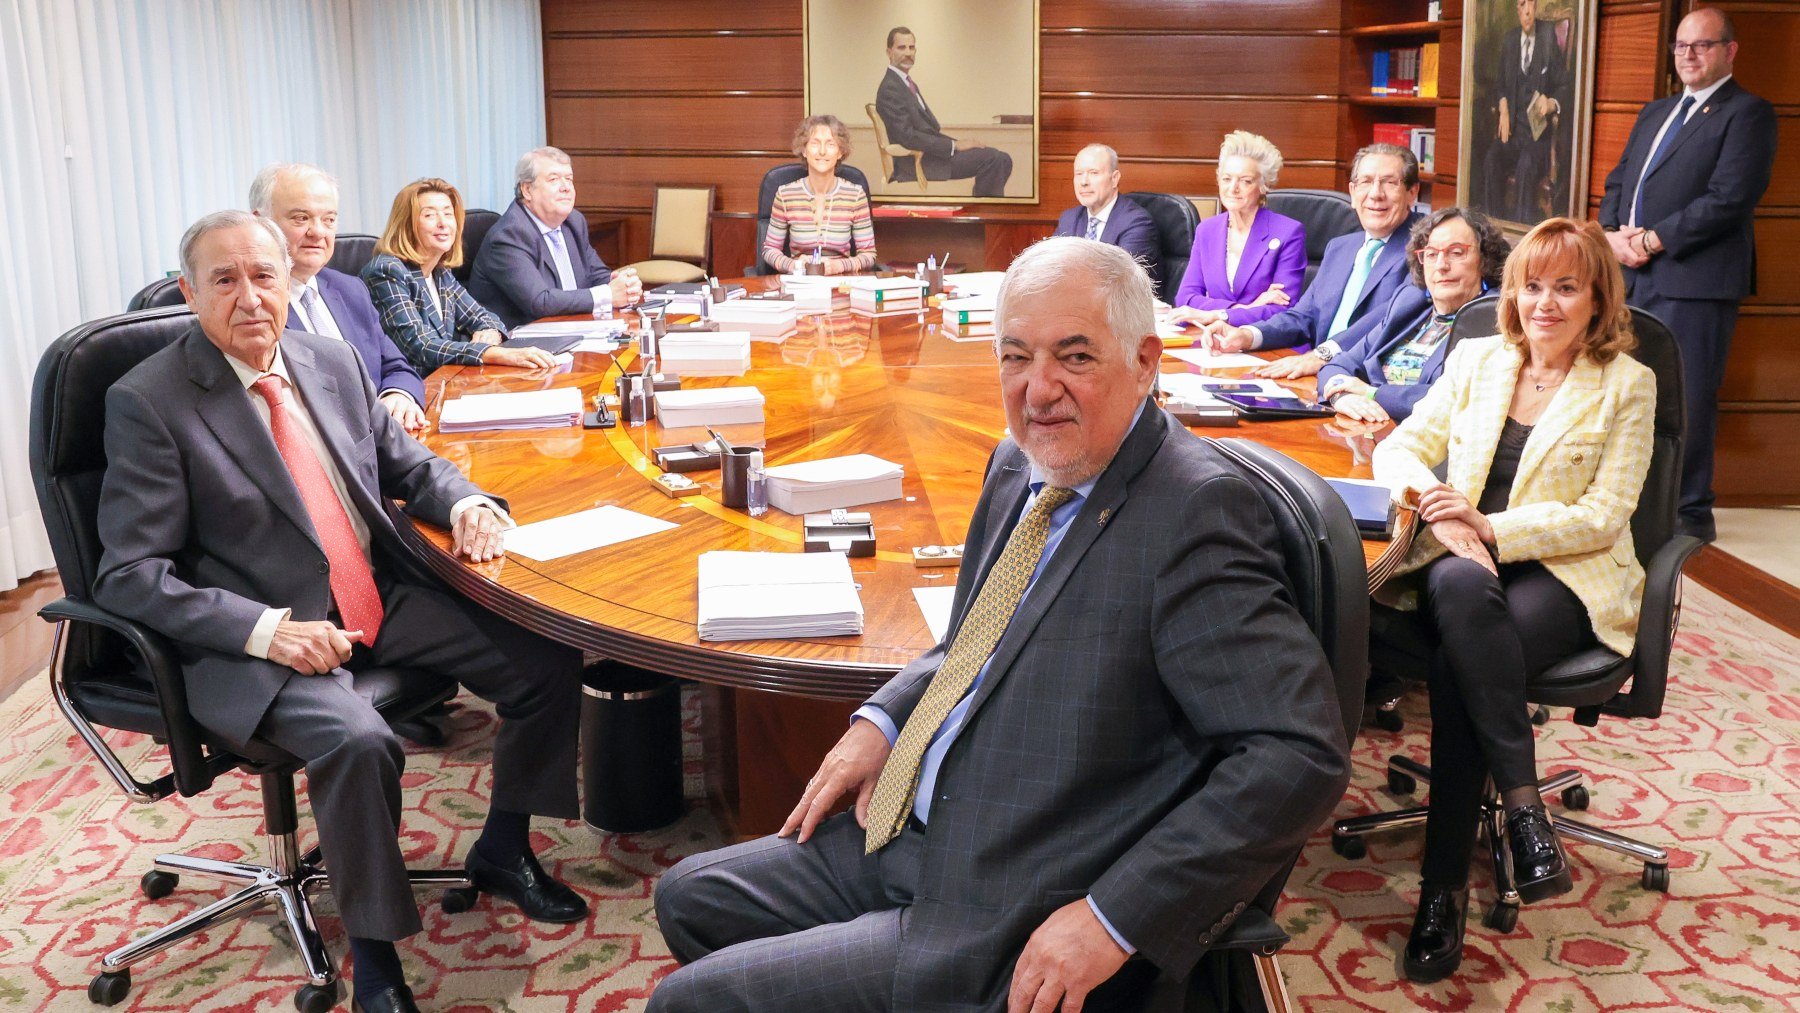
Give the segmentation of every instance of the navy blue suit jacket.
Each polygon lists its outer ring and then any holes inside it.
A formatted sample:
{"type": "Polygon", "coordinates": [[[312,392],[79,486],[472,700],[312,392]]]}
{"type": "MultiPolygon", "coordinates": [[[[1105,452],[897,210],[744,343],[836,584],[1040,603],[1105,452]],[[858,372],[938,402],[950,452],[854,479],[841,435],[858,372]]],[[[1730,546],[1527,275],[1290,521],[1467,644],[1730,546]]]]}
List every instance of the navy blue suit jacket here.
{"type": "Polygon", "coordinates": [[[584,215],[574,210],[560,227],[578,288],[563,290],[551,252],[535,222],[516,198],[486,235],[476,257],[467,288],[476,301],[497,315],[509,329],[548,316],[591,314],[595,307],[591,288],[609,283],[612,273],[592,247],[584,215]]]}
{"type": "Polygon", "coordinates": [[[1405,419],[1442,373],[1448,339],[1443,340],[1424,362],[1419,382],[1415,384],[1392,384],[1385,381],[1382,360],[1395,349],[1416,336],[1434,314],[1434,306],[1426,290],[1410,282],[1397,290],[1372,328],[1354,345],[1346,348],[1322,368],[1318,376],[1318,386],[1321,391],[1334,376],[1347,375],[1375,386],[1374,400],[1396,421],[1405,419]]]}
{"type": "MultiPolygon", "coordinates": [[[[1098,240],[1120,247],[1144,265],[1154,281],[1160,281],[1160,240],[1155,222],[1137,203],[1121,195],[1116,198],[1110,214],[1100,232],[1098,240]]],[[[1054,236],[1085,237],[1088,223],[1088,211],[1083,205],[1062,212],[1054,236]]]]}
{"type": "MultiPolygon", "coordinates": [[[[1756,272],[1752,215],[1769,184],[1776,147],[1777,119],[1770,103],[1738,86],[1734,78],[1723,83],[1704,105],[1690,113],[1665,156],[1643,180],[1637,224],[1655,232],[1666,249],[1640,270],[1624,269],[1634,288],[1647,282],[1658,296],[1680,299],[1739,300],[1753,292],[1756,272]]],[[[1657,133],[1680,99],[1679,93],[1645,105],[1631,131],[1622,159],[1607,177],[1598,221],[1610,230],[1629,221],[1630,204],[1657,133]]]]}
{"type": "MultiPolygon", "coordinates": [[[[426,403],[421,377],[381,326],[379,316],[366,287],[360,279],[327,267],[321,269],[315,277],[321,296],[344,339],[358,352],[378,392],[401,389],[422,407],[426,403]]],[[[304,330],[298,315],[290,311],[286,326],[288,330],[304,330]]]]}
{"type": "Polygon", "coordinates": [[[1262,332],[1261,349],[1315,345],[1334,337],[1341,350],[1349,348],[1373,327],[1396,291],[1409,282],[1405,251],[1411,229],[1422,216],[1415,211],[1392,233],[1378,255],[1363,286],[1347,328],[1340,334],[1327,334],[1367,235],[1361,229],[1328,242],[1318,272],[1299,300],[1283,312],[1254,325],[1262,332]]]}

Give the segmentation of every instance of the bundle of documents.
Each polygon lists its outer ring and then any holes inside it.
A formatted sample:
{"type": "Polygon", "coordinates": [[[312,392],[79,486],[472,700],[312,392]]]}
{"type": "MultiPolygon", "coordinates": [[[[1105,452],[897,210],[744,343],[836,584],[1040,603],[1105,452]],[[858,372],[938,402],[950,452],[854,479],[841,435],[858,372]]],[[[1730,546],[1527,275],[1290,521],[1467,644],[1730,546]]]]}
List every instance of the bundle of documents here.
{"type": "Polygon", "coordinates": [[[583,410],[583,400],[579,387],[566,387],[539,391],[465,395],[445,403],[439,419],[439,428],[443,433],[499,429],[503,430],[571,426],[578,424],[583,410]]]}
{"type": "Polygon", "coordinates": [[[655,396],[658,421],[667,428],[710,426],[761,423],[764,419],[764,395],[755,387],[704,388],[660,391],[655,396]]]}
{"type": "Polygon", "coordinates": [[[945,287],[959,298],[983,295],[992,296],[996,294],[1004,276],[1004,272],[997,271],[946,274],[944,279],[945,287]]]}
{"type": "Polygon", "coordinates": [[[793,333],[797,326],[798,308],[794,299],[752,299],[746,298],[713,305],[710,319],[725,329],[746,332],[753,338],[764,339],[780,338],[793,333]]]}
{"type": "Polygon", "coordinates": [[[901,466],[866,453],[770,467],[766,471],[769,503],[778,509],[797,515],[902,498],[903,470],[901,466]]]}
{"type": "Polygon", "coordinates": [[[918,279],[907,277],[882,278],[854,276],[849,279],[850,289],[850,310],[861,315],[875,317],[916,313],[924,306],[925,286],[918,279]]]}
{"type": "Polygon", "coordinates": [[[708,551],[698,557],[698,635],[702,641],[716,641],[857,635],[863,632],[863,608],[844,553],[784,553],[708,551]]]}
{"type": "Polygon", "coordinates": [[[794,297],[797,312],[825,312],[832,309],[834,298],[843,281],[838,277],[815,275],[791,275],[783,275],[781,281],[783,292],[794,297]]]}
{"type": "Polygon", "coordinates": [[[674,529],[676,524],[615,506],[609,505],[523,525],[504,531],[505,550],[539,561],[547,561],[674,529]]]}
{"type": "Polygon", "coordinates": [[[741,376],[749,369],[751,361],[751,335],[742,331],[715,331],[665,335],[656,346],[662,369],[684,377],[721,376],[741,376]]]}
{"type": "Polygon", "coordinates": [[[993,325],[995,310],[995,298],[991,295],[978,295],[967,297],[945,299],[941,305],[942,321],[947,326],[962,326],[974,324],[993,325]]]}
{"type": "Polygon", "coordinates": [[[553,354],[570,351],[612,351],[625,340],[626,323],[621,319],[585,319],[568,321],[544,321],[523,324],[513,329],[506,343],[510,347],[540,347],[553,354]]]}

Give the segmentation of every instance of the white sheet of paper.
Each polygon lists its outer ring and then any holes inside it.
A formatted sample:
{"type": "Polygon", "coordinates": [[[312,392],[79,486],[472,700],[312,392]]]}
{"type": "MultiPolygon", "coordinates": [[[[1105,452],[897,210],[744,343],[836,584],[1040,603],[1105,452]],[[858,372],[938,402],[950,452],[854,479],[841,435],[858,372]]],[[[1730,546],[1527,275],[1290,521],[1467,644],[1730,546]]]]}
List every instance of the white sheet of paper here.
{"type": "Polygon", "coordinates": [[[608,337],[588,337],[581,340],[573,349],[576,352],[611,354],[624,347],[625,343],[622,339],[616,339],[608,337]]]}
{"type": "Polygon", "coordinates": [[[1163,373],[1158,376],[1159,387],[1169,395],[1196,406],[1217,404],[1221,403],[1208,391],[1203,388],[1206,383],[1216,383],[1217,379],[1189,373],[1163,373]]]}
{"type": "Polygon", "coordinates": [[[1208,369],[1223,369],[1260,366],[1266,363],[1256,356],[1240,353],[1227,353],[1213,354],[1197,347],[1193,348],[1170,349],[1165,352],[1168,356],[1208,369]]]}
{"type": "Polygon", "coordinates": [[[916,587],[912,589],[916,601],[926,621],[934,642],[942,642],[947,632],[951,619],[954,595],[956,589],[954,584],[944,586],[916,587]]]}
{"type": "Polygon", "coordinates": [[[506,550],[539,561],[546,561],[674,529],[676,524],[610,505],[510,528],[504,534],[506,550]]]}

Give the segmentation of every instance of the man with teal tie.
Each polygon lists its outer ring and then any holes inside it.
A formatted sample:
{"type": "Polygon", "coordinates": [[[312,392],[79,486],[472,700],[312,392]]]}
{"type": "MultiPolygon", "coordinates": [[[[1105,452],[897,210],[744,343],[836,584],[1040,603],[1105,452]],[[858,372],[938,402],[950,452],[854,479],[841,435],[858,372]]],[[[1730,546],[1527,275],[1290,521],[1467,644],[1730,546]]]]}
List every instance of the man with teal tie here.
{"type": "Polygon", "coordinates": [[[1407,234],[1421,215],[1413,209],[1418,198],[1419,168],[1412,150],[1391,144],[1372,144],[1358,151],[1352,163],[1349,194],[1362,230],[1336,238],[1327,245],[1317,276],[1296,303],[1287,310],[1253,326],[1214,325],[1205,335],[1209,348],[1224,352],[1314,346],[1302,356],[1284,360],[1266,371],[1271,375],[1294,376],[1312,375],[1339,352],[1355,344],[1378,321],[1380,311],[1408,280],[1405,251],[1407,234]]]}

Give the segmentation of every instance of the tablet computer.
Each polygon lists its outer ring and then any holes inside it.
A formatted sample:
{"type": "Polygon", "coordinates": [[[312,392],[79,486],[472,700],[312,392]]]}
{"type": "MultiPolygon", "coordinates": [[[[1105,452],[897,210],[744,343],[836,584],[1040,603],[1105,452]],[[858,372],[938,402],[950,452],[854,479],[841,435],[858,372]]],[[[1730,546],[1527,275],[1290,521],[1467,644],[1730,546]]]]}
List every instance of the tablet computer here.
{"type": "Polygon", "coordinates": [[[1335,411],[1328,406],[1305,400],[1297,396],[1287,397],[1276,397],[1216,391],[1213,396],[1237,409],[1244,417],[1252,419],[1265,419],[1330,417],[1335,415],[1335,411]]]}

